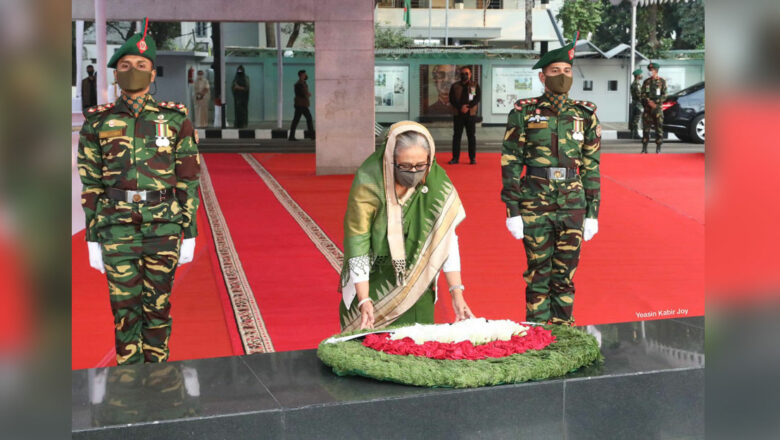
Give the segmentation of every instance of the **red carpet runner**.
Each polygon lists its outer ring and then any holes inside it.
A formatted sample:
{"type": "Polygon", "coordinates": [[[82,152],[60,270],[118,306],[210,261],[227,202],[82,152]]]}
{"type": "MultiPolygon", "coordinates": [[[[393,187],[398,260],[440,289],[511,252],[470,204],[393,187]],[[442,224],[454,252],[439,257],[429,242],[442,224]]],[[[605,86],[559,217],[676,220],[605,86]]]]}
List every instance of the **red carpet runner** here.
{"type": "MultiPolygon", "coordinates": [[[[342,224],[352,176],[316,176],[314,154],[256,154],[251,157],[234,154],[207,154],[205,162],[215,198],[210,215],[213,234],[203,208],[199,213],[200,236],[195,261],[179,269],[172,298],[174,321],[171,360],[243,354],[233,309],[238,310],[239,326],[247,352],[314,348],[323,338],[338,331],[337,271],[343,237],[342,224]],[[243,300],[234,292],[245,292],[243,300]]],[[[704,192],[702,155],[603,155],[602,204],[599,235],[583,246],[582,261],[576,277],[577,289],[575,316],[579,325],[703,315],[704,192]]],[[[524,320],[524,285],[521,275],[525,267],[522,243],[512,239],[504,225],[504,208],[499,199],[499,154],[480,154],[479,165],[444,166],[461,195],[468,216],[459,228],[464,280],[469,305],[478,316],[524,320]]],[[[113,332],[104,276],[89,268],[83,232],[73,237],[73,368],[113,365],[113,332]]],[[[444,293],[436,308],[436,322],[452,321],[453,315],[443,276],[439,281],[444,293]]]]}
{"type": "Polygon", "coordinates": [[[337,287],[337,277],[333,268],[317,249],[309,238],[243,157],[236,154],[207,154],[205,157],[212,183],[244,272],[275,350],[279,351],[313,348],[323,339],[339,330],[338,311],[332,294],[337,287]]]}
{"type": "MultiPolygon", "coordinates": [[[[582,260],[576,276],[577,290],[575,317],[579,325],[701,315],[704,313],[704,228],[703,224],[704,174],[704,155],[605,155],[602,160],[602,205],[599,235],[583,245],[582,260]]],[[[524,284],[521,276],[525,266],[522,244],[512,239],[504,225],[504,207],[500,201],[499,154],[480,154],[479,165],[444,165],[460,194],[468,216],[459,228],[464,282],[469,305],[478,316],[524,320],[524,284]]],[[[301,206],[340,247],[343,239],[342,225],[351,176],[314,176],[314,154],[254,154],[255,158],[267,168],[301,206]]],[[[313,297],[328,296],[334,316],[339,296],[329,284],[336,281],[336,272],[325,275],[313,297]]],[[[442,300],[437,304],[436,321],[451,321],[453,314],[445,289],[442,300]]]]}

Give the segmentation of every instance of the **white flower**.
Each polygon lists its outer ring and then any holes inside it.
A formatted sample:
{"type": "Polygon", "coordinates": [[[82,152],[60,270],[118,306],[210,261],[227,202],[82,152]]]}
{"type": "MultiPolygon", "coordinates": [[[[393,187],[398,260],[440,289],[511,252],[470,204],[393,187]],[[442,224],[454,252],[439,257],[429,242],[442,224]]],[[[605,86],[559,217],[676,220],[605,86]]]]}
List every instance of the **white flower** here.
{"type": "Polygon", "coordinates": [[[428,341],[435,341],[443,343],[456,343],[470,340],[472,344],[477,345],[499,340],[504,341],[510,340],[515,335],[524,335],[529,327],[521,325],[510,320],[487,320],[483,318],[473,318],[450,324],[437,324],[427,325],[417,324],[397,329],[391,332],[390,340],[398,340],[409,337],[418,345],[428,341]]]}

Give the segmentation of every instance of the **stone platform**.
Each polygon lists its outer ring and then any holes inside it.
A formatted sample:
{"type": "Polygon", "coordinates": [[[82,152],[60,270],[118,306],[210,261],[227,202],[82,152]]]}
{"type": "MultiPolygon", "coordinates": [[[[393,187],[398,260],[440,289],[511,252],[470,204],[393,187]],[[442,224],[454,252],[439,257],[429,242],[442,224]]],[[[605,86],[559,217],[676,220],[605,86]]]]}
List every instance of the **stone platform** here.
{"type": "Polygon", "coordinates": [[[419,388],[358,378],[336,376],[317,359],[315,350],[296,351],[135,366],[73,371],[72,377],[72,439],[240,439],[273,438],[296,439],[330,438],[337,439],[397,438],[401,439],[512,438],[547,439],[704,439],[704,317],[689,318],[590,326],[586,329],[600,341],[605,361],[553,380],[464,390],[419,388]]]}

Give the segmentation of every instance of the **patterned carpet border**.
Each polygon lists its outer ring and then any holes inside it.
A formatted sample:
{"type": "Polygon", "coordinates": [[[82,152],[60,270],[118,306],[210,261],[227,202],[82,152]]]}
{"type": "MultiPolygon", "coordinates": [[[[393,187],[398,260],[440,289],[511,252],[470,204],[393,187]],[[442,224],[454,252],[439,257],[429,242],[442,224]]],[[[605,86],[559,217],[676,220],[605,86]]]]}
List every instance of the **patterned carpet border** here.
{"type": "Polygon", "coordinates": [[[255,157],[250,154],[243,153],[242,156],[265,183],[277,199],[299,225],[324,256],[337,273],[341,273],[343,258],[343,253],[340,249],[319,226],[290,195],[276,179],[272,175],[255,157]]]}
{"type": "Polygon", "coordinates": [[[202,159],[201,168],[200,185],[204,208],[210,223],[216,251],[224,280],[237,322],[239,331],[246,354],[274,352],[275,350],[261,314],[256,302],[254,294],[248,281],[214,190],[205,161],[202,159]]]}

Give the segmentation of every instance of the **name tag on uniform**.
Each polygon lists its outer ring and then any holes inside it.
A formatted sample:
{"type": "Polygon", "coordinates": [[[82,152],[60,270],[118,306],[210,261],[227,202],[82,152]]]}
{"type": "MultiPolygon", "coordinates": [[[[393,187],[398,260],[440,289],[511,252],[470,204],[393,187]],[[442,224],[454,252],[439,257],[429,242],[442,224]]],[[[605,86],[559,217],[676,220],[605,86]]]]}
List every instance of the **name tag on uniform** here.
{"type": "Polygon", "coordinates": [[[99,134],[99,138],[102,139],[120,136],[122,135],[122,130],[120,129],[116,129],[114,130],[100,131],[99,134]]]}
{"type": "Polygon", "coordinates": [[[548,126],[548,122],[546,121],[542,121],[540,122],[529,122],[528,127],[530,129],[540,129],[547,128],[548,126]]]}
{"type": "Polygon", "coordinates": [[[661,90],[660,88],[656,88],[656,95],[659,96],[661,95],[661,90]]]}

